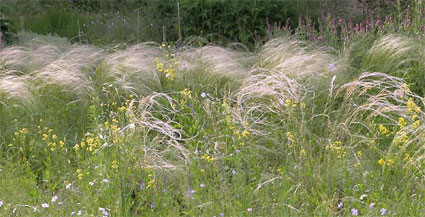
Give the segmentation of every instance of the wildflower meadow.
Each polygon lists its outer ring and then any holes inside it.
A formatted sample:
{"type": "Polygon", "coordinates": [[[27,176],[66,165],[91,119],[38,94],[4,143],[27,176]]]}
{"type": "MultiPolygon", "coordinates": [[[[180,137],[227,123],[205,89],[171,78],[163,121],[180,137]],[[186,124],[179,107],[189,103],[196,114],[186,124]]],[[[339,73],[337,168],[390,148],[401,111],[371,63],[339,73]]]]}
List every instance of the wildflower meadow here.
{"type": "Polygon", "coordinates": [[[286,26],[264,23],[270,39],[253,51],[238,42],[223,46],[205,42],[202,37],[192,37],[182,42],[144,42],[103,47],[80,43],[71,43],[70,39],[19,31],[15,42],[0,51],[0,216],[225,216],[423,216],[425,212],[425,124],[425,64],[425,51],[423,9],[421,1],[384,18],[369,17],[360,26],[324,12],[319,29],[309,24],[308,17],[300,17],[300,26],[292,31],[286,26]]]}

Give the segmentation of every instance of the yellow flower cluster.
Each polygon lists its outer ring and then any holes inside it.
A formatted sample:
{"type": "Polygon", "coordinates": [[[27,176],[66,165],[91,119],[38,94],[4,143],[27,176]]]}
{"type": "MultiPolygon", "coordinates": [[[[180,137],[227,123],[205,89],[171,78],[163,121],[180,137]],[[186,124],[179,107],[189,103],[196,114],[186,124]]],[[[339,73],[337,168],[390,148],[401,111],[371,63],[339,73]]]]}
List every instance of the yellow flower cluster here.
{"type": "Polygon", "coordinates": [[[388,129],[384,126],[381,124],[379,126],[379,133],[383,135],[388,135],[390,133],[388,129]]]}
{"type": "Polygon", "coordinates": [[[357,157],[360,158],[362,157],[362,151],[359,150],[357,153],[357,157]]]}
{"type": "Polygon", "coordinates": [[[386,162],[385,160],[381,158],[378,162],[379,165],[383,166],[388,165],[386,166],[391,166],[395,163],[394,162],[392,159],[388,159],[386,162]]]}
{"type": "Polygon", "coordinates": [[[227,99],[224,99],[222,105],[221,105],[225,112],[225,118],[226,124],[231,130],[235,129],[235,127],[232,120],[231,111],[230,105],[228,104],[227,99]]]}
{"type": "MultiPolygon", "coordinates": [[[[285,100],[285,104],[284,104],[286,108],[288,108],[292,106],[294,108],[296,108],[298,106],[299,102],[297,101],[292,101],[292,100],[288,98],[288,99],[285,100]]],[[[306,105],[303,101],[301,104],[300,103],[302,109],[305,109],[306,105]]]]}
{"type": "Polygon", "coordinates": [[[403,117],[399,117],[399,118],[398,122],[401,128],[405,127],[406,125],[407,127],[407,123],[403,117]]]}
{"type": "Polygon", "coordinates": [[[127,108],[124,106],[122,106],[118,108],[119,113],[120,112],[124,112],[127,111],[127,108]]]}
{"type": "Polygon", "coordinates": [[[83,174],[81,169],[77,169],[76,171],[78,179],[81,180],[83,179],[83,174]]]}
{"type": "Polygon", "coordinates": [[[217,159],[213,157],[212,157],[207,154],[205,154],[200,158],[207,161],[207,162],[211,162],[210,163],[215,161],[217,159]]]}
{"type": "MultiPolygon", "coordinates": [[[[170,51],[168,50],[172,47],[168,46],[168,48],[166,51],[166,55],[165,57],[167,64],[162,63],[159,57],[156,57],[156,67],[158,72],[163,72],[165,73],[165,77],[170,80],[174,80],[175,76],[175,72],[178,65],[179,64],[174,53],[170,55],[170,51]],[[171,60],[170,58],[171,55],[171,60]]],[[[165,46],[161,46],[161,49],[165,49],[167,47],[165,46]]]]}
{"type": "Polygon", "coordinates": [[[394,142],[397,146],[398,144],[400,149],[402,144],[407,142],[408,140],[408,138],[407,133],[401,130],[397,132],[395,138],[394,137],[394,142]]]}
{"type": "Polygon", "coordinates": [[[115,159],[113,162],[112,160],[112,167],[113,169],[117,169],[118,167],[118,163],[115,159]]]}
{"type": "Polygon", "coordinates": [[[74,150],[78,152],[79,150],[84,149],[90,152],[97,153],[97,152],[101,146],[101,142],[99,137],[94,137],[92,134],[88,133],[87,132],[85,140],[82,140],[80,144],[76,144],[74,147],[74,150]]]}
{"type": "Polygon", "coordinates": [[[250,132],[246,130],[245,130],[241,133],[240,134],[239,130],[235,130],[234,133],[237,137],[238,135],[238,139],[241,140],[241,139],[246,137],[250,135],[250,132]]]}
{"type": "Polygon", "coordinates": [[[346,151],[342,146],[342,142],[340,141],[336,141],[332,143],[331,144],[326,146],[326,150],[328,150],[335,151],[337,155],[338,158],[342,158],[346,156],[346,151]]]}
{"type": "Polygon", "coordinates": [[[287,107],[287,108],[291,106],[292,100],[290,99],[286,99],[285,102],[285,107],[287,107]]]}
{"type": "Polygon", "coordinates": [[[408,103],[407,101],[408,112],[411,113],[415,112],[418,113],[421,111],[421,108],[415,104],[414,100],[412,99],[414,98],[409,98],[408,103]]]}
{"type": "Polygon", "coordinates": [[[27,128],[23,128],[17,132],[20,132],[18,133],[24,134],[28,134],[28,129],[27,128]]]}
{"type": "Polygon", "coordinates": [[[294,136],[291,132],[288,131],[287,133],[286,131],[286,135],[288,139],[288,142],[291,143],[293,142],[295,137],[294,136]]]}
{"type": "Polygon", "coordinates": [[[108,121],[104,123],[104,124],[106,128],[109,128],[109,132],[112,139],[112,142],[115,144],[119,144],[123,142],[123,140],[119,134],[118,129],[118,120],[114,119],[112,119],[112,126],[108,121]]]}
{"type": "Polygon", "coordinates": [[[184,88],[181,92],[180,90],[180,94],[185,98],[191,98],[191,95],[192,91],[187,88],[184,88]]]}
{"type": "Polygon", "coordinates": [[[42,140],[47,142],[47,145],[51,151],[55,151],[58,146],[63,150],[65,145],[65,142],[62,140],[58,140],[58,136],[55,134],[54,134],[50,136],[48,135],[52,132],[52,129],[49,129],[48,132],[49,134],[43,133],[42,136],[42,140]]]}

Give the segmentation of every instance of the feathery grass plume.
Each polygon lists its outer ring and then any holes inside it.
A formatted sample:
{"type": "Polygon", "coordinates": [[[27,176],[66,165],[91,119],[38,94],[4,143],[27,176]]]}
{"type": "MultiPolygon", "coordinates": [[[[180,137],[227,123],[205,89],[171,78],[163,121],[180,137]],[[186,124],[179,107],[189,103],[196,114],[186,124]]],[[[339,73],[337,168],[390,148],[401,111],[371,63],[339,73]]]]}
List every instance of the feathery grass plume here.
{"type": "Polygon", "coordinates": [[[403,79],[383,73],[364,73],[355,81],[345,84],[336,92],[335,97],[342,96],[343,100],[340,104],[338,115],[334,118],[339,121],[339,127],[351,137],[353,147],[360,143],[366,143],[372,139],[376,139],[373,133],[373,128],[377,128],[376,125],[381,125],[381,134],[386,134],[391,141],[389,145],[385,146],[381,146],[381,152],[384,156],[384,158],[392,155],[402,159],[408,154],[410,159],[407,163],[415,163],[415,167],[423,169],[419,162],[425,157],[425,151],[422,145],[425,140],[425,128],[423,124],[425,118],[425,114],[422,110],[425,104],[424,99],[411,91],[403,79]],[[383,127],[392,129],[397,131],[392,134],[389,132],[382,132],[383,127]],[[366,135],[373,134],[370,136],[366,135]]]}
{"type": "Polygon", "coordinates": [[[97,87],[112,85],[126,92],[148,95],[154,91],[161,91],[161,81],[160,76],[156,70],[156,63],[155,58],[164,56],[159,48],[159,45],[155,43],[142,43],[133,46],[123,51],[117,52],[110,55],[99,65],[94,76],[94,81],[97,87]]]}
{"type": "Polygon", "coordinates": [[[89,90],[93,89],[90,78],[91,71],[95,69],[94,68],[102,59],[104,55],[102,50],[95,47],[75,45],[71,47],[69,51],[65,53],[58,59],[52,62],[34,73],[34,77],[43,81],[42,87],[46,85],[56,85],[74,93],[84,94],[89,90]]]}
{"type": "Polygon", "coordinates": [[[367,53],[363,61],[362,68],[366,71],[377,71],[404,78],[409,84],[412,84],[412,90],[421,95],[425,92],[425,84],[424,71],[425,67],[423,63],[423,51],[425,50],[425,46],[417,39],[407,37],[399,35],[386,35],[376,41],[372,47],[367,53]]]}
{"type": "MultiPolygon", "coordinates": [[[[4,76],[0,76],[0,96],[4,95],[6,99],[12,99],[17,100],[24,104],[31,102],[33,100],[33,96],[28,86],[28,80],[30,80],[30,76],[21,76],[8,75],[4,76]]],[[[10,106],[12,105],[8,103],[9,107],[10,106]]]]}
{"type": "Polygon", "coordinates": [[[33,48],[25,47],[10,47],[0,51],[0,67],[11,70],[17,70],[18,73],[23,74],[27,74],[43,67],[51,62],[55,60],[60,57],[61,51],[57,47],[48,45],[33,48]]]}
{"type": "Polygon", "coordinates": [[[264,68],[282,72],[287,74],[287,75],[300,81],[308,79],[329,78],[333,76],[334,72],[341,71],[346,64],[337,64],[339,60],[330,47],[316,47],[312,44],[293,39],[289,37],[280,37],[272,40],[266,43],[258,56],[259,58],[259,66],[264,68]]]}
{"type": "Polygon", "coordinates": [[[29,86],[31,78],[26,75],[22,76],[10,75],[0,75],[0,117],[1,115],[0,124],[0,138],[8,137],[14,133],[14,127],[11,127],[14,118],[19,117],[26,120],[26,117],[32,117],[38,110],[38,102],[35,96],[33,95],[29,86]]]}
{"type": "Polygon", "coordinates": [[[215,46],[207,46],[199,48],[188,48],[178,53],[178,56],[180,63],[179,65],[181,70],[185,70],[190,71],[196,68],[200,67],[204,70],[208,72],[212,73],[216,75],[226,76],[233,79],[241,79],[245,78],[248,74],[253,61],[253,55],[248,52],[241,52],[233,50],[215,46]]]}
{"type": "Polygon", "coordinates": [[[176,168],[184,163],[187,164],[188,160],[187,149],[183,146],[182,141],[184,141],[181,130],[174,127],[177,122],[173,121],[172,116],[179,112],[180,104],[175,100],[166,94],[162,93],[153,93],[142,98],[137,102],[138,106],[133,106],[136,102],[132,101],[130,104],[128,113],[131,118],[130,122],[135,124],[140,131],[145,137],[145,139],[150,139],[150,141],[142,144],[145,154],[144,160],[150,167],[165,168],[176,168]]]}
{"type": "Polygon", "coordinates": [[[0,68],[12,69],[17,70],[18,73],[22,73],[27,74],[43,67],[50,63],[59,58],[61,54],[68,50],[70,43],[64,38],[60,38],[52,36],[44,36],[33,33],[19,32],[18,37],[19,39],[15,46],[10,47],[0,51],[0,68]]]}
{"type": "Polygon", "coordinates": [[[300,103],[306,96],[307,92],[302,85],[301,85],[295,80],[290,78],[283,72],[269,70],[260,68],[252,70],[254,75],[252,75],[245,79],[240,89],[237,93],[237,104],[238,106],[236,110],[237,115],[240,119],[245,121],[249,118],[249,122],[258,128],[255,133],[262,134],[267,134],[267,132],[261,132],[260,128],[265,130],[264,126],[270,124],[270,114],[279,114],[286,115],[291,111],[285,108],[294,106],[291,103],[300,103]]]}

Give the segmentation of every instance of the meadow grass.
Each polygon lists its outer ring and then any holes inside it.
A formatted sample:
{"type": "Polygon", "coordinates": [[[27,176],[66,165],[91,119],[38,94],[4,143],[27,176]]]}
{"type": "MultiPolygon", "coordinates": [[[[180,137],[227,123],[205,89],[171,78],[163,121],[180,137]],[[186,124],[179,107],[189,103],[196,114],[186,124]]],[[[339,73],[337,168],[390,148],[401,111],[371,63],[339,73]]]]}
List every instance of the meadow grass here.
{"type": "Polygon", "coordinates": [[[268,42],[257,52],[251,52],[232,46],[227,48],[210,45],[198,47],[188,44],[182,47],[145,43],[119,49],[105,49],[84,45],[72,45],[64,39],[20,33],[21,42],[0,52],[0,216],[353,216],[421,216],[424,211],[424,153],[425,126],[424,99],[415,78],[421,77],[423,44],[420,39],[394,35],[386,35],[378,39],[369,47],[348,46],[342,51],[320,46],[291,37],[278,38],[268,42]],[[361,65],[353,65],[353,57],[361,65]]]}

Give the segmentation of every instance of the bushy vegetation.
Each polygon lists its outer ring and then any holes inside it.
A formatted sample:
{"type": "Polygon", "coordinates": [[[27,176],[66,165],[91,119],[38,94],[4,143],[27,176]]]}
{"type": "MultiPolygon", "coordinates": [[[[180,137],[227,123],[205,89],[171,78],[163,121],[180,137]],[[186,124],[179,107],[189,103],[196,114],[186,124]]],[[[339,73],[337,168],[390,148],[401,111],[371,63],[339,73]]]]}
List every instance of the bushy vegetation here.
{"type": "MultiPolygon", "coordinates": [[[[193,36],[201,36],[214,43],[224,45],[230,42],[240,42],[253,49],[258,45],[263,44],[267,38],[266,31],[266,20],[271,23],[288,21],[294,29],[298,24],[298,17],[300,13],[309,14],[315,22],[320,15],[317,9],[322,3],[326,5],[326,0],[314,1],[296,1],[288,0],[270,1],[260,0],[238,1],[208,0],[166,0],[162,1],[140,0],[107,1],[97,0],[75,0],[71,1],[39,0],[27,1],[1,0],[0,4],[5,12],[14,22],[15,28],[42,34],[55,34],[62,37],[71,38],[75,41],[89,42],[93,44],[102,45],[113,43],[134,43],[142,41],[150,41],[163,42],[164,34],[167,41],[185,40],[193,36]],[[180,9],[180,24],[179,19],[177,2],[180,9]],[[182,38],[178,35],[180,31],[182,38]]],[[[344,9],[354,7],[352,2],[343,1],[337,4],[344,9]]],[[[345,11],[338,13],[339,17],[344,15],[345,11]]],[[[333,8],[335,4],[327,4],[333,8]]]]}
{"type": "Polygon", "coordinates": [[[5,41],[5,43],[10,44],[14,41],[15,37],[15,30],[12,26],[11,21],[0,15],[0,29],[1,35],[2,33],[1,39],[5,41]]]}
{"type": "Polygon", "coordinates": [[[307,20],[300,18],[301,25],[291,33],[287,27],[269,23],[267,34],[272,38],[253,52],[239,43],[217,46],[200,37],[193,37],[183,44],[147,42],[103,48],[82,43],[72,43],[70,39],[18,31],[16,43],[0,51],[0,216],[422,216],[425,210],[424,179],[425,102],[424,97],[422,5],[418,4],[399,12],[392,21],[364,21],[365,26],[343,29],[344,20],[334,21],[331,12],[324,14],[317,29],[307,20]]]}

